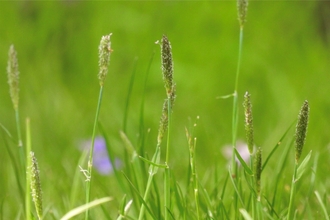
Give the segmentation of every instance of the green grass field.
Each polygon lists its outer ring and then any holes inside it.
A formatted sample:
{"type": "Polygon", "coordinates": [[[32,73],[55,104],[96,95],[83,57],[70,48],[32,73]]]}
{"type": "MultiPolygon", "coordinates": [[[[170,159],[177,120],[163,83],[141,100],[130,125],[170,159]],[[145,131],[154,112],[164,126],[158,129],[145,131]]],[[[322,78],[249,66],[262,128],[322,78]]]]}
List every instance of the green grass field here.
{"type": "MultiPolygon", "coordinates": [[[[100,86],[98,78],[99,69],[98,52],[101,37],[111,33],[111,55],[108,75],[104,83],[102,104],[96,126],[96,143],[106,140],[110,158],[117,168],[110,173],[94,169],[92,175],[90,201],[106,197],[113,199],[90,209],[87,218],[84,212],[72,219],[165,219],[329,219],[329,158],[330,103],[328,87],[330,65],[329,4],[323,1],[249,1],[244,31],[237,91],[238,122],[236,143],[246,142],[243,101],[245,92],[250,91],[253,110],[254,144],[262,149],[262,163],[273,152],[262,172],[260,202],[256,195],[253,165],[240,166],[235,170],[227,167],[233,162],[223,154],[225,147],[232,144],[233,97],[218,98],[234,93],[239,51],[240,26],[237,17],[237,1],[1,1],[0,6],[0,83],[0,121],[1,125],[0,148],[0,219],[30,219],[26,214],[25,164],[20,166],[17,125],[9,89],[7,72],[9,47],[13,44],[17,53],[19,69],[19,112],[24,152],[31,137],[31,148],[38,161],[43,197],[43,219],[61,219],[67,212],[86,203],[86,177],[79,167],[87,170],[88,151],[82,150],[90,147],[92,136],[100,86]],[[165,34],[171,43],[174,66],[174,81],[176,85],[176,97],[170,117],[169,134],[165,133],[161,144],[159,161],[151,159],[155,153],[163,102],[167,98],[162,75],[161,47],[154,42],[161,41],[165,34]],[[311,156],[299,181],[292,185],[295,167],[295,128],[299,112],[305,100],[309,103],[310,110],[307,136],[299,164],[312,151],[311,156]],[[145,195],[150,168],[155,170],[156,166],[138,158],[139,156],[162,165],[152,179],[149,195],[145,195]],[[123,207],[131,200],[131,206],[126,212],[123,207]],[[292,216],[287,213],[291,200],[292,216]],[[25,122],[28,117],[30,121],[30,130],[25,122]],[[143,206],[145,215],[139,217],[143,206]],[[167,208],[165,197],[171,202],[167,208]],[[167,185],[171,194],[165,193],[167,185]]],[[[38,219],[31,199],[32,218],[38,219]]],[[[99,154],[107,159],[106,150],[99,154]]]]}

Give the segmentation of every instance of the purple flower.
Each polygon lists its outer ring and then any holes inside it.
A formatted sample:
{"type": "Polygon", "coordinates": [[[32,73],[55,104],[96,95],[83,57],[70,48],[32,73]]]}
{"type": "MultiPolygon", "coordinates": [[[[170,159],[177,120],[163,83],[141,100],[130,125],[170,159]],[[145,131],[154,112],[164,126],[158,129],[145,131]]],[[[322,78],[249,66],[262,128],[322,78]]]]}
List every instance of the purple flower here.
{"type": "MultiPolygon", "coordinates": [[[[93,164],[93,165],[96,169],[101,175],[108,175],[113,173],[113,167],[110,161],[107,150],[105,141],[103,137],[96,137],[94,143],[93,164]]],[[[91,140],[86,140],[81,143],[80,148],[81,150],[86,151],[84,150],[89,150],[91,146],[91,140]]],[[[121,161],[117,158],[115,160],[115,167],[117,167],[121,165],[121,161]]]]}
{"type": "MultiPolygon", "coordinates": [[[[250,155],[247,144],[246,143],[241,141],[237,141],[236,146],[236,148],[243,160],[247,163],[250,159],[250,155]]],[[[233,151],[232,146],[233,145],[229,144],[222,147],[222,153],[225,158],[229,161],[232,159],[232,153],[233,151]]],[[[239,160],[237,158],[235,159],[238,164],[240,164],[239,160]]]]}

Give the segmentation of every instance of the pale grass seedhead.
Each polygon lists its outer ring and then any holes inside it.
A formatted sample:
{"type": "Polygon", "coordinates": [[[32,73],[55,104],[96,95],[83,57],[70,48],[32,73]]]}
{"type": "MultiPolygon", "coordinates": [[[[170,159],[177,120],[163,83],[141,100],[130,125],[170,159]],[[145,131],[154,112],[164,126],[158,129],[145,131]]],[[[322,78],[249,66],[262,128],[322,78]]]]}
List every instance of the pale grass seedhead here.
{"type": "Polygon", "coordinates": [[[173,106],[176,95],[176,87],[174,82],[173,84],[173,63],[172,56],[171,47],[170,43],[165,35],[164,34],[162,39],[161,46],[161,51],[162,67],[163,79],[165,86],[167,97],[164,102],[163,107],[158,134],[158,144],[159,146],[167,129],[168,125],[168,114],[172,111],[172,106],[173,106]],[[169,105],[170,107],[171,109],[169,109],[169,105]]]}
{"type": "Polygon", "coordinates": [[[7,69],[8,77],[8,82],[10,89],[10,94],[13,104],[15,110],[19,109],[18,108],[19,100],[19,75],[18,64],[17,53],[14,47],[14,45],[11,45],[9,51],[8,56],[9,56],[7,69]]]}
{"type": "Polygon", "coordinates": [[[248,4],[248,0],[237,0],[238,17],[238,18],[241,28],[243,27],[245,22],[246,22],[247,10],[248,4]]]}
{"type": "Polygon", "coordinates": [[[252,106],[250,98],[250,95],[247,91],[244,96],[244,103],[243,103],[245,115],[245,127],[247,143],[250,154],[253,154],[254,140],[253,120],[252,111],[252,106]]]}
{"type": "Polygon", "coordinates": [[[100,84],[100,86],[103,86],[106,76],[108,72],[108,68],[110,60],[110,55],[112,51],[110,38],[112,34],[111,33],[108,35],[102,36],[99,47],[99,72],[98,76],[100,84]]]}
{"type": "Polygon", "coordinates": [[[259,202],[260,200],[260,196],[261,182],[262,164],[262,151],[260,147],[257,150],[254,161],[254,171],[255,179],[256,189],[259,202]]]}
{"type": "Polygon", "coordinates": [[[41,184],[39,174],[39,170],[37,160],[33,152],[30,152],[31,165],[30,170],[31,191],[33,202],[34,202],[38,218],[41,219],[42,219],[43,208],[42,205],[42,195],[41,184]]]}
{"type": "MultiPolygon", "coordinates": [[[[168,103],[169,99],[165,99],[163,106],[161,120],[160,118],[160,123],[158,133],[157,141],[159,146],[162,141],[163,137],[167,129],[168,125],[168,103]]],[[[174,85],[174,89],[172,93],[170,98],[171,104],[170,106],[172,107],[174,103],[175,97],[175,87],[174,85]]],[[[172,112],[172,109],[171,110],[172,112]]]]}
{"type": "Polygon", "coordinates": [[[169,94],[173,93],[174,86],[173,83],[173,65],[172,52],[171,45],[168,39],[164,34],[161,43],[161,50],[162,66],[163,78],[167,94],[168,94],[169,97],[169,94]]]}
{"type": "Polygon", "coordinates": [[[301,108],[300,112],[298,116],[298,121],[296,126],[295,139],[295,159],[297,164],[299,160],[302,152],[303,146],[304,146],[306,137],[308,124],[309,114],[309,110],[310,110],[308,101],[306,100],[305,99],[304,103],[301,108]]]}

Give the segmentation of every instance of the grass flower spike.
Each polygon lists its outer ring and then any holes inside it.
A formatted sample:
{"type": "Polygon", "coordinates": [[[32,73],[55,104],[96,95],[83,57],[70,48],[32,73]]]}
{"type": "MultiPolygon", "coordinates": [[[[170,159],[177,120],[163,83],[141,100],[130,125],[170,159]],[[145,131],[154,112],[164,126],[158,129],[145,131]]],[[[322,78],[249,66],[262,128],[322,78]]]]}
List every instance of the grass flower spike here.
{"type": "Polygon", "coordinates": [[[243,103],[245,115],[245,127],[247,142],[248,147],[250,155],[251,154],[253,154],[254,141],[253,122],[252,110],[252,106],[250,98],[250,95],[247,91],[244,96],[244,103],[243,103]]]}
{"type": "Polygon", "coordinates": [[[165,99],[164,103],[163,104],[162,115],[160,120],[158,133],[157,140],[157,144],[159,147],[161,143],[164,135],[167,129],[168,123],[168,99],[165,99]]]}
{"type": "Polygon", "coordinates": [[[298,117],[298,121],[296,126],[295,137],[295,165],[294,172],[292,180],[290,196],[287,218],[288,220],[292,219],[295,195],[296,195],[296,184],[301,175],[303,171],[299,171],[299,170],[304,170],[304,168],[300,168],[306,166],[306,163],[308,162],[309,158],[308,156],[306,157],[300,166],[298,166],[299,161],[305,142],[307,130],[309,114],[309,105],[307,100],[305,100],[300,110],[298,117]]]}
{"type": "Polygon", "coordinates": [[[42,219],[43,208],[42,205],[42,193],[40,180],[39,175],[39,170],[37,160],[33,152],[30,152],[31,165],[30,169],[31,191],[33,202],[34,202],[38,218],[38,219],[42,219]]]}
{"type": "Polygon", "coordinates": [[[248,0],[237,0],[238,16],[238,18],[241,28],[243,27],[245,22],[246,22],[247,10],[248,4],[248,0]]]}
{"type": "MultiPolygon", "coordinates": [[[[169,103],[169,99],[165,99],[164,103],[163,104],[162,116],[161,117],[159,127],[157,141],[158,141],[158,145],[160,145],[162,141],[164,135],[167,130],[168,124],[168,114],[169,110],[168,109],[169,103]]],[[[174,86],[170,98],[170,106],[174,106],[173,105],[175,98],[175,88],[174,86]]]]}
{"type": "MultiPolygon", "coordinates": [[[[175,91],[175,83],[173,83],[173,65],[172,52],[171,45],[168,39],[164,34],[161,43],[161,49],[162,67],[163,79],[167,95],[167,98],[164,103],[163,107],[163,111],[161,119],[159,132],[158,137],[158,141],[160,141],[163,136],[164,132],[170,127],[170,116],[172,111],[172,107],[176,96],[175,91]]],[[[168,163],[168,144],[167,146],[166,163],[168,163]]],[[[169,132],[168,135],[168,140],[167,140],[169,143],[169,132]]]]}
{"type": "Polygon", "coordinates": [[[108,35],[106,35],[101,38],[101,41],[99,47],[99,71],[98,78],[99,76],[100,85],[103,86],[106,76],[108,72],[108,68],[110,59],[110,55],[112,51],[111,47],[111,43],[110,38],[112,34],[111,33],[108,35]]]}
{"type": "Polygon", "coordinates": [[[165,85],[166,91],[168,96],[173,93],[174,86],[173,83],[173,63],[172,56],[171,45],[166,36],[164,35],[162,39],[161,45],[161,49],[162,65],[163,78],[165,85]]]}
{"type": "MultiPolygon", "coordinates": [[[[171,116],[172,108],[175,98],[175,85],[173,82],[173,63],[172,56],[171,47],[170,43],[164,34],[160,44],[159,41],[155,42],[161,46],[161,56],[162,64],[161,66],[163,75],[163,79],[165,86],[167,97],[164,102],[159,127],[157,139],[157,144],[155,153],[151,161],[155,164],[159,164],[160,158],[160,146],[162,142],[165,133],[167,130],[167,139],[166,154],[165,165],[164,188],[165,220],[169,219],[170,197],[170,172],[168,164],[169,153],[170,133],[171,116]]],[[[149,176],[146,188],[143,199],[147,201],[151,185],[153,180],[153,176],[157,173],[158,167],[152,164],[151,164],[149,168],[149,176]]],[[[144,204],[142,204],[139,215],[139,220],[144,219],[144,213],[146,208],[144,204]]]]}
{"type": "MultiPolygon", "coordinates": [[[[110,38],[112,34],[111,33],[108,35],[102,36],[99,47],[99,72],[98,76],[100,85],[99,95],[94,123],[92,136],[91,141],[91,145],[88,162],[88,166],[87,171],[83,170],[84,175],[88,174],[87,175],[86,190],[86,203],[87,205],[90,201],[91,182],[92,174],[93,160],[94,146],[96,134],[97,126],[100,110],[103,94],[103,87],[106,76],[108,72],[108,68],[110,60],[110,55],[112,51],[110,38]]],[[[89,220],[89,209],[86,209],[85,214],[85,220],[89,220]]]]}
{"type": "Polygon", "coordinates": [[[17,53],[14,47],[14,45],[11,45],[9,49],[8,56],[9,56],[8,61],[7,71],[8,75],[8,82],[10,90],[10,94],[13,105],[13,106],[15,113],[15,118],[16,124],[17,134],[19,153],[19,158],[20,162],[21,170],[25,170],[26,168],[24,167],[25,161],[25,153],[23,150],[23,145],[21,131],[20,126],[19,107],[18,109],[19,101],[19,75],[18,64],[17,53]]]}
{"type": "Polygon", "coordinates": [[[295,139],[295,158],[297,164],[299,160],[302,152],[303,147],[305,142],[307,130],[309,114],[309,105],[307,100],[306,99],[302,107],[298,116],[298,121],[296,126],[295,139]]]}
{"type": "Polygon", "coordinates": [[[15,110],[19,109],[18,108],[19,98],[18,92],[19,94],[19,73],[18,66],[17,53],[14,47],[14,45],[11,45],[9,51],[9,56],[7,69],[8,77],[8,81],[10,89],[10,94],[13,104],[15,110]]]}
{"type": "Polygon", "coordinates": [[[254,167],[255,183],[258,199],[259,202],[260,200],[260,195],[261,181],[262,163],[262,151],[260,147],[257,150],[256,155],[254,161],[254,167]]]}

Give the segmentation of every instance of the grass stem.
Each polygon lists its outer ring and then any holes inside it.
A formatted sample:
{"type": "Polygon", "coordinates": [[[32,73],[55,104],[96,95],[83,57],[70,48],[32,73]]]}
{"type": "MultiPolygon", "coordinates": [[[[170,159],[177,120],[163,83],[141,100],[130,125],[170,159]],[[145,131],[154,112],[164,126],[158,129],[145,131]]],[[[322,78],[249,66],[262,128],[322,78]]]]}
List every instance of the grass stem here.
{"type": "Polygon", "coordinates": [[[293,204],[295,196],[295,194],[296,188],[295,190],[296,185],[296,181],[298,165],[299,164],[295,163],[294,170],[294,172],[291,185],[290,198],[289,203],[287,216],[287,220],[293,219],[292,218],[292,214],[293,204]]]}
{"type": "Polygon", "coordinates": [[[241,62],[242,53],[243,41],[243,26],[241,26],[240,31],[239,40],[239,44],[238,59],[236,75],[235,82],[235,87],[233,95],[233,106],[232,125],[232,144],[233,148],[232,159],[232,172],[236,174],[235,172],[236,168],[235,170],[236,165],[235,154],[237,135],[238,115],[238,85],[239,77],[241,62]]]}
{"type": "MultiPolygon", "coordinates": [[[[15,109],[15,118],[17,131],[18,141],[18,146],[20,161],[21,166],[22,170],[22,171],[26,171],[25,170],[24,167],[25,163],[24,154],[23,144],[21,132],[20,123],[19,110],[17,109],[15,109]]],[[[22,172],[24,173],[25,176],[25,172],[22,172]]],[[[27,154],[29,154],[28,152],[27,154]]]]}
{"type": "MultiPolygon", "coordinates": [[[[102,100],[103,92],[103,86],[100,86],[99,96],[98,101],[96,112],[93,129],[91,145],[90,152],[89,156],[87,173],[88,175],[86,181],[86,203],[87,205],[90,201],[91,182],[92,178],[92,172],[93,160],[94,144],[95,140],[96,132],[98,121],[101,104],[102,100]]],[[[85,212],[85,220],[88,220],[89,216],[89,208],[87,208],[85,212]]]]}
{"type": "MultiPolygon", "coordinates": [[[[31,152],[31,138],[30,125],[30,121],[27,117],[26,122],[26,170],[28,170],[30,172],[31,163],[30,156],[29,152],[31,152]]],[[[26,216],[26,220],[31,220],[31,203],[30,184],[30,175],[28,174],[26,174],[26,180],[25,199],[25,204],[26,216]]]]}
{"type": "Polygon", "coordinates": [[[166,155],[165,166],[166,164],[165,172],[164,189],[165,213],[165,220],[169,219],[169,214],[168,209],[170,209],[170,177],[169,162],[170,144],[170,132],[171,122],[172,104],[170,95],[168,95],[168,103],[167,101],[168,107],[168,113],[167,136],[166,155]]]}

